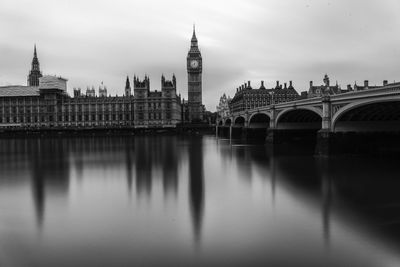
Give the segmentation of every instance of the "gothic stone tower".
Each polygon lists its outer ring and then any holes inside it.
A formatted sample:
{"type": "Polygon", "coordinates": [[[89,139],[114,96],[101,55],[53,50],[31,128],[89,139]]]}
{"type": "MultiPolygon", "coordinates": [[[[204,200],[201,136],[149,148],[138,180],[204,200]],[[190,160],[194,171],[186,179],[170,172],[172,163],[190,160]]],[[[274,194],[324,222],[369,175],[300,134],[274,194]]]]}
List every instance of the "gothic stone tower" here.
{"type": "Polygon", "coordinates": [[[125,90],[125,95],[126,97],[130,97],[131,95],[131,88],[129,78],[127,75],[125,90]]]}
{"type": "Polygon", "coordinates": [[[28,86],[39,86],[39,78],[42,77],[42,73],[40,71],[40,67],[37,55],[36,48],[36,44],[34,47],[34,56],[32,62],[32,68],[28,76],[27,83],[28,86]]]}
{"type": "Polygon", "coordinates": [[[202,59],[200,51],[198,47],[198,43],[195,32],[195,28],[193,28],[193,33],[191,41],[191,46],[187,56],[188,85],[188,99],[189,115],[189,119],[191,122],[196,121],[200,121],[203,119],[202,92],[202,59]]]}
{"type": "Polygon", "coordinates": [[[150,94],[150,81],[149,77],[145,74],[145,79],[141,81],[135,74],[133,82],[134,90],[134,95],[135,99],[134,106],[135,113],[134,114],[134,123],[136,127],[146,127],[148,124],[149,117],[148,116],[148,112],[149,108],[148,103],[148,98],[150,94]]]}

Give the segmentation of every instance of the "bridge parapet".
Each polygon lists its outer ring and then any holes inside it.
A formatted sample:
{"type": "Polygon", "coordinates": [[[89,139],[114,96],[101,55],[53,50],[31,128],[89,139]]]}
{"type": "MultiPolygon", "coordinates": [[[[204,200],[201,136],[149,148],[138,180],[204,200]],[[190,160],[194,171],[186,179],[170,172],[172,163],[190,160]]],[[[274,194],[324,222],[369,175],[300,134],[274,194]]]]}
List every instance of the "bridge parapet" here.
{"type": "Polygon", "coordinates": [[[331,96],[332,101],[336,101],[346,99],[363,98],[367,96],[385,95],[390,94],[400,94],[400,83],[396,83],[394,84],[388,85],[384,87],[382,87],[370,89],[365,90],[348,92],[331,96]]]}
{"type": "Polygon", "coordinates": [[[245,120],[243,126],[248,127],[250,121],[253,116],[260,113],[266,114],[270,118],[269,127],[270,129],[274,129],[277,127],[279,120],[285,113],[297,110],[307,110],[312,111],[317,114],[322,118],[322,122],[321,129],[328,132],[333,131],[335,122],[340,116],[349,110],[360,106],[378,102],[399,101],[400,103],[400,83],[395,83],[383,87],[367,89],[365,90],[325,96],[299,100],[260,107],[255,108],[233,113],[232,116],[232,122],[238,117],[243,117],[245,120]]]}

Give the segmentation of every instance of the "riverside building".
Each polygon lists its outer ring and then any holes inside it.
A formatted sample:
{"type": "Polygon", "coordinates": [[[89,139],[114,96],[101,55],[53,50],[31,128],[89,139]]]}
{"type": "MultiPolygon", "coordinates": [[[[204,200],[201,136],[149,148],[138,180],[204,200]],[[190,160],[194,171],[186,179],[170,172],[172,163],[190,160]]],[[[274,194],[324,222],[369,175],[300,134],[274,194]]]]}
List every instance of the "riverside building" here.
{"type": "Polygon", "coordinates": [[[134,94],[131,93],[131,87],[129,77],[126,78],[125,94],[121,96],[107,96],[107,88],[103,85],[99,87],[99,91],[97,96],[93,87],[86,90],[86,94],[82,94],[80,89],[74,89],[73,98],[67,94],[67,79],[60,77],[42,75],[35,45],[31,71],[28,73],[28,86],[0,86],[0,127],[42,128],[57,127],[65,128],[72,127],[76,128],[87,127],[91,128],[102,127],[162,128],[174,127],[181,122],[181,97],[176,94],[176,79],[173,74],[172,80],[166,80],[164,76],[161,77],[161,90],[150,91],[150,79],[146,76],[142,81],[135,76],[133,80],[133,88],[134,94]]]}
{"type": "Polygon", "coordinates": [[[257,89],[252,89],[250,81],[242,85],[236,89],[235,95],[229,102],[229,108],[230,112],[238,112],[242,111],[279,103],[293,101],[299,99],[299,95],[293,86],[292,81],[289,82],[289,87],[285,82],[283,87],[278,80],[275,87],[276,88],[268,89],[264,86],[264,81],[261,81],[261,86],[257,89]]]}

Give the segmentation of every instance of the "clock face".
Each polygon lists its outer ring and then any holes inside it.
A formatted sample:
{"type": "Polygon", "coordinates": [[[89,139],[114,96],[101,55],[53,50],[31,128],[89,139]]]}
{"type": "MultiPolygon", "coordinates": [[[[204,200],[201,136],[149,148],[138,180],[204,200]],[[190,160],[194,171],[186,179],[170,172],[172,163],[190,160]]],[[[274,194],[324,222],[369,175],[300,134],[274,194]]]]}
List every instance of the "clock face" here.
{"type": "Polygon", "coordinates": [[[190,66],[193,68],[198,68],[199,64],[200,63],[196,60],[191,60],[190,62],[190,66]]]}

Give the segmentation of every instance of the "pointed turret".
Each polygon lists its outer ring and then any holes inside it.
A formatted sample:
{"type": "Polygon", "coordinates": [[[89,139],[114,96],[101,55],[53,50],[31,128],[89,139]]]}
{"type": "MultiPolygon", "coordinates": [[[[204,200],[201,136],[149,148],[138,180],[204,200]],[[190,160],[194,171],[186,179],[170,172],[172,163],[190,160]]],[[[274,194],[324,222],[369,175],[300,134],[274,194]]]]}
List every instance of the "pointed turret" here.
{"type": "Polygon", "coordinates": [[[195,31],[195,25],[193,25],[193,32],[191,41],[191,45],[193,46],[197,46],[197,41],[198,43],[195,31]]]}
{"type": "Polygon", "coordinates": [[[130,89],[131,88],[130,83],[129,76],[127,76],[126,80],[126,84],[125,89],[130,89]]]}
{"type": "Polygon", "coordinates": [[[36,43],[34,46],[34,55],[32,61],[32,70],[39,70],[40,72],[40,68],[38,59],[37,54],[36,43]]]}
{"type": "Polygon", "coordinates": [[[131,97],[131,87],[130,83],[129,76],[127,76],[126,81],[125,92],[125,96],[129,97],[130,95],[131,97]]]}
{"type": "Polygon", "coordinates": [[[191,44],[190,48],[189,53],[190,54],[197,56],[200,55],[201,58],[200,52],[198,46],[198,41],[196,35],[195,29],[195,25],[193,25],[193,32],[191,40],[191,44]]]}
{"type": "Polygon", "coordinates": [[[34,46],[34,53],[31,66],[31,70],[28,76],[27,82],[28,86],[39,86],[39,78],[43,76],[42,75],[40,71],[40,66],[37,54],[36,43],[34,46]]]}

